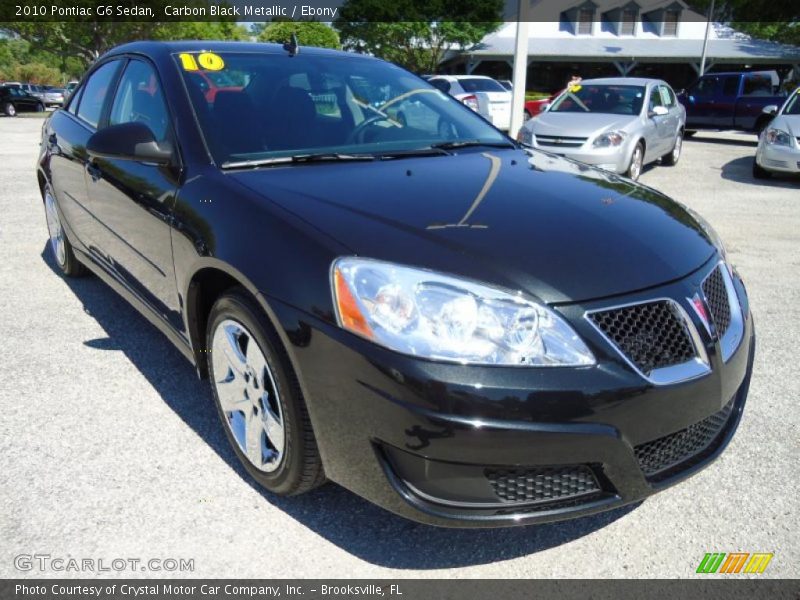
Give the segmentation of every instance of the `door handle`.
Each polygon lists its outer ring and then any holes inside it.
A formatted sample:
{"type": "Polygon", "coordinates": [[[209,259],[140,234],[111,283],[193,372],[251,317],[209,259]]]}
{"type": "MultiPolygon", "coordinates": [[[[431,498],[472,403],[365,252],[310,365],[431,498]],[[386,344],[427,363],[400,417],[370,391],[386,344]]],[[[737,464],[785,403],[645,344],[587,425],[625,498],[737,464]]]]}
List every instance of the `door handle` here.
{"type": "Polygon", "coordinates": [[[102,176],[102,172],[100,168],[93,162],[88,162],[86,168],[86,170],[92,179],[93,182],[97,182],[102,176]]]}

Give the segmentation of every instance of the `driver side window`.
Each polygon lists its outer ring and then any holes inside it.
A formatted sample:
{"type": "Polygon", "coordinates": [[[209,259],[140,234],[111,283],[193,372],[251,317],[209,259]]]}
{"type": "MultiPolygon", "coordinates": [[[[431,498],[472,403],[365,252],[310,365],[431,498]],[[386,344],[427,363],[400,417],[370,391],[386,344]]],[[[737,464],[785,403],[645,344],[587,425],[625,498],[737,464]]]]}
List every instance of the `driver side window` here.
{"type": "Polygon", "coordinates": [[[109,121],[111,125],[133,122],[140,122],[146,124],[152,131],[157,142],[161,143],[167,140],[169,133],[169,120],[168,113],[161,89],[155,71],[149,64],[139,60],[131,60],[126,67],[119,84],[112,107],[109,121]]]}

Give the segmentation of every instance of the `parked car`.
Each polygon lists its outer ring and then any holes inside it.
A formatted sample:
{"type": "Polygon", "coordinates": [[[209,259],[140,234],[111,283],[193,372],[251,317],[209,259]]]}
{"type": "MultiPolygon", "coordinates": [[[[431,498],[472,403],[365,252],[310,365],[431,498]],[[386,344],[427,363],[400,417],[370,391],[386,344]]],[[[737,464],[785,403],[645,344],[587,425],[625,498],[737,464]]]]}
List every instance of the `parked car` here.
{"type": "Polygon", "coordinates": [[[476,112],[500,129],[508,130],[510,125],[512,93],[491,77],[472,75],[438,75],[428,79],[429,83],[442,91],[451,95],[476,112]]]}
{"type": "Polygon", "coordinates": [[[46,106],[51,107],[58,107],[63,106],[65,99],[65,90],[62,88],[48,88],[43,93],[43,100],[46,106]]]}
{"type": "Polygon", "coordinates": [[[67,83],[67,84],[64,89],[65,89],[64,95],[65,101],[77,87],[79,83],[77,80],[72,80],[67,83]]]}
{"type": "Polygon", "coordinates": [[[0,87],[0,111],[7,116],[14,117],[20,112],[40,112],[45,110],[45,106],[41,100],[29,94],[20,88],[15,86],[5,86],[0,87]]]}
{"type": "Polygon", "coordinates": [[[800,174],[800,87],[798,87],[779,108],[775,105],[765,107],[764,112],[770,119],[760,136],[757,150],[753,165],[753,175],[757,178],[769,178],[773,172],[800,174]]]}
{"type": "Polygon", "coordinates": [[[44,87],[34,84],[28,83],[18,85],[20,90],[21,89],[30,95],[41,100],[43,99],[44,95],[44,87]]]}
{"type": "Polygon", "coordinates": [[[137,42],[119,47],[98,59],[64,110],[56,111],[44,125],[38,171],[54,267],[69,277],[91,270],[158,327],[211,383],[214,404],[234,452],[252,478],[275,494],[306,492],[329,479],[400,515],[436,525],[476,527],[525,524],[582,516],[637,501],[704,468],[722,452],[736,430],[745,403],[754,356],[754,327],[745,288],[710,224],[663,194],[607,172],[520,146],[456,100],[397,66],[362,55],[306,47],[292,56],[281,45],[234,42],[137,42]],[[248,78],[244,89],[219,91],[210,106],[188,67],[199,61],[248,78]],[[425,127],[399,124],[381,108],[414,101],[431,113],[425,127]],[[354,80],[389,97],[380,108],[355,99],[354,80]],[[450,137],[440,138],[439,121],[449,122],[450,137]]]}
{"type": "Polygon", "coordinates": [[[524,106],[524,120],[526,121],[540,114],[555,101],[555,99],[565,90],[561,90],[546,98],[542,98],[533,100],[526,100],[524,106]]]}
{"type": "Polygon", "coordinates": [[[712,73],[701,77],[685,91],[679,94],[678,99],[686,109],[686,123],[687,135],[693,135],[696,130],[725,130],[734,129],[759,133],[770,119],[762,110],[767,105],[781,105],[787,96],[779,92],[777,73],[767,72],[712,73]]]}
{"type": "Polygon", "coordinates": [[[526,122],[520,130],[518,138],[523,144],[549,151],[617,173],[623,173],[634,180],[638,179],[644,165],[662,159],[662,164],[675,165],[680,158],[685,120],[685,112],[670,86],[662,80],[634,78],[607,78],[586,80],[562,93],[546,112],[526,122]]]}

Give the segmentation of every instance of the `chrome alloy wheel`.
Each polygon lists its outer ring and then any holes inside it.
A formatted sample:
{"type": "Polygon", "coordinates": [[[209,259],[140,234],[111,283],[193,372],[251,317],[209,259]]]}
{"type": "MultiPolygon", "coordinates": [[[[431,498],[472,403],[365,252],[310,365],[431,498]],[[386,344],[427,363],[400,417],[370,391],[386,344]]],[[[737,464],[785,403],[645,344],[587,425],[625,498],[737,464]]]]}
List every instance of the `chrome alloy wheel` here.
{"type": "Polygon", "coordinates": [[[50,243],[53,254],[59,266],[63,268],[66,262],[66,250],[63,229],[61,225],[54,197],[49,189],[45,192],[45,209],[50,243]]]}
{"type": "Polygon", "coordinates": [[[253,335],[239,322],[227,319],[220,322],[213,334],[211,353],[215,389],[227,424],[241,451],[256,468],[265,472],[273,472],[279,467],[285,451],[285,432],[283,414],[274,377],[266,360],[253,335]]]}
{"type": "Polygon", "coordinates": [[[635,149],[631,160],[630,171],[630,179],[636,181],[639,177],[641,172],[643,159],[643,151],[641,145],[637,145],[635,149]]]}
{"type": "Polygon", "coordinates": [[[676,139],[674,147],[672,153],[672,160],[673,164],[678,162],[681,154],[682,148],[682,138],[683,136],[679,134],[676,139]]]}

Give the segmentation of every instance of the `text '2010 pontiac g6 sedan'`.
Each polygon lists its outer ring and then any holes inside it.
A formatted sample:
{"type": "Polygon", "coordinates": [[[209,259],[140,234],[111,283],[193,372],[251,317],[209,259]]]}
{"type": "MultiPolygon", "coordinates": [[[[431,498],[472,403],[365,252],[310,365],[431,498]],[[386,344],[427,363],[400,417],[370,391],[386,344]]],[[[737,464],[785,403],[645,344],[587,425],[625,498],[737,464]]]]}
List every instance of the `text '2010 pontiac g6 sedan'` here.
{"type": "Polygon", "coordinates": [[[62,109],[45,122],[38,174],[55,263],[67,277],[93,271],[161,330],[210,382],[217,411],[233,449],[253,479],[275,494],[299,494],[331,480],[402,516],[441,526],[494,526],[542,522],[580,516],[635,502],[699,470],[720,454],[738,426],[747,394],[754,355],[754,328],[745,287],[710,225],[683,206],[626,178],[535,149],[523,148],[462,104],[401,68],[370,57],[293,46],[204,42],[140,42],[116,48],[98,60],[62,109]],[[203,86],[211,72],[227,82],[210,97],[203,86]]]}

